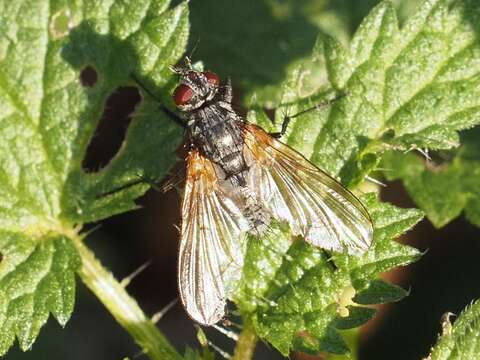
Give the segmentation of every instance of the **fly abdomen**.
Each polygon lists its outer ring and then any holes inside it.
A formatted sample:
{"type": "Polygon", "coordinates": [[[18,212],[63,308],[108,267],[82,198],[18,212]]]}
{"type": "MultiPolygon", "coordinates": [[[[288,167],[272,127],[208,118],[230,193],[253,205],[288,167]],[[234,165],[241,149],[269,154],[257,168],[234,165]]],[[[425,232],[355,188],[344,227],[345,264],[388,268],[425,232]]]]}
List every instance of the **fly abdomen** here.
{"type": "Polygon", "coordinates": [[[218,164],[222,169],[225,173],[226,179],[230,179],[234,185],[245,187],[246,185],[246,172],[248,172],[248,167],[245,162],[242,151],[236,151],[224,156],[218,164]]]}

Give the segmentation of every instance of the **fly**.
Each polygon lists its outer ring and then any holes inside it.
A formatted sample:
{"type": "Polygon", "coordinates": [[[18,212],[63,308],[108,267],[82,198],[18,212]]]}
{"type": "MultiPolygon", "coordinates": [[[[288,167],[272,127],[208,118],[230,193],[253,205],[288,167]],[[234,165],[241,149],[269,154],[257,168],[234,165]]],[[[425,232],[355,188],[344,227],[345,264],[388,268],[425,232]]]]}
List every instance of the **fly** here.
{"type": "Polygon", "coordinates": [[[184,307],[191,318],[204,325],[213,325],[225,316],[226,299],[233,289],[228,288],[241,276],[247,234],[262,235],[267,229],[272,219],[287,222],[293,234],[302,236],[308,243],[328,250],[357,254],[365,252],[372,242],[373,226],[367,210],[352,193],[293,149],[278,140],[284,133],[291,117],[286,119],[280,133],[268,133],[258,126],[248,123],[232,109],[232,88],[229,80],[222,84],[218,75],[209,71],[201,72],[193,69],[187,57],[186,66],[173,69],[181,77],[173,96],[176,107],[186,116],[181,118],[170,112],[185,127],[190,148],[187,158],[186,181],[181,213],[182,217],[178,269],[178,281],[180,297],[184,307]]]}

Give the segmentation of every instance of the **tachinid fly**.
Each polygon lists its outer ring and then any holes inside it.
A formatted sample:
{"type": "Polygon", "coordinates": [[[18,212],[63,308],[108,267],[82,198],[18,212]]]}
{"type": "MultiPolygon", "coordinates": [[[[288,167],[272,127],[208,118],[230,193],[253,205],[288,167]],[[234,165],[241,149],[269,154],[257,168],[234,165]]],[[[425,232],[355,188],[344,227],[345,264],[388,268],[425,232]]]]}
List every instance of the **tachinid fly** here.
{"type": "Polygon", "coordinates": [[[180,75],[180,82],[174,93],[174,102],[187,119],[177,118],[187,130],[190,149],[187,159],[187,175],[182,207],[181,237],[179,255],[178,280],[181,300],[190,317],[203,325],[213,325],[224,316],[226,300],[229,290],[225,287],[241,276],[247,234],[263,235],[272,219],[288,222],[293,234],[302,236],[307,242],[325,249],[356,254],[366,251],[372,242],[373,227],[368,212],[358,199],[338,182],[311,163],[300,154],[277,139],[282,133],[270,134],[259,127],[243,120],[231,107],[232,91],[229,79],[222,85],[218,76],[210,71],[201,72],[194,70],[187,58],[185,67],[177,67],[173,70],[180,75]]]}

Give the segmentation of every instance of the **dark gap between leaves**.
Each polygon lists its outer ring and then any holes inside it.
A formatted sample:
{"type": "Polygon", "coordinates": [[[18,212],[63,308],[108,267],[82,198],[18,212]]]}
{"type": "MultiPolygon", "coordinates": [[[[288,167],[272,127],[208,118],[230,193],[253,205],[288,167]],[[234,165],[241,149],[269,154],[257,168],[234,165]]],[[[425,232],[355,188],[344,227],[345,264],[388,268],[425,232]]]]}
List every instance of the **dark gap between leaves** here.
{"type": "Polygon", "coordinates": [[[454,152],[450,151],[440,150],[435,151],[431,151],[427,153],[430,159],[426,159],[424,154],[418,152],[418,156],[419,156],[426,161],[426,165],[427,169],[434,172],[439,171],[443,168],[449,166],[454,156],[454,152]]]}
{"type": "Polygon", "coordinates": [[[83,68],[80,74],[80,80],[81,84],[85,87],[94,87],[98,79],[98,75],[96,71],[93,66],[89,65],[87,65],[87,66],[83,68]]]}
{"type": "Polygon", "coordinates": [[[106,102],[105,108],[94,134],[88,147],[82,163],[83,170],[89,173],[98,171],[105,167],[118,152],[125,138],[127,130],[132,118],[131,116],[141,99],[140,93],[136,87],[127,86],[117,88],[109,97],[106,102]]]}

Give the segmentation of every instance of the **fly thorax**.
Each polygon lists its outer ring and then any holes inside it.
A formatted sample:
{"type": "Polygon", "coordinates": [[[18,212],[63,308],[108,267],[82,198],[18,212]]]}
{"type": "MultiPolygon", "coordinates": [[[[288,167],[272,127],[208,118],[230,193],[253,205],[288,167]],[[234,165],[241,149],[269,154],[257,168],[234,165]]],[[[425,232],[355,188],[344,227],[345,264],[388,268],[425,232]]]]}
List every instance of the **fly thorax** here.
{"type": "Polygon", "coordinates": [[[192,116],[193,122],[189,122],[189,129],[190,135],[196,146],[204,156],[221,167],[227,177],[236,175],[246,170],[246,164],[243,155],[243,149],[244,143],[242,131],[238,124],[237,120],[228,112],[223,108],[217,105],[211,105],[195,112],[192,116]]]}

